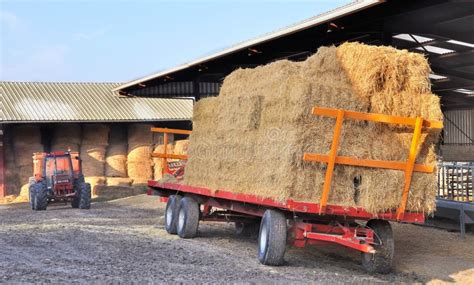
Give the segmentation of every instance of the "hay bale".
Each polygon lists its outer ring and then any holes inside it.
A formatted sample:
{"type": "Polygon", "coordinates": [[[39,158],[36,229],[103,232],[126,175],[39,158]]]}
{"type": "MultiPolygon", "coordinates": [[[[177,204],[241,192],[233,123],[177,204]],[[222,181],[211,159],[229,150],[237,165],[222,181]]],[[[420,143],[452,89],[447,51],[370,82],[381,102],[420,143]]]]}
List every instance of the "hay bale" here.
{"type": "Polygon", "coordinates": [[[153,144],[153,134],[150,129],[154,126],[150,124],[129,124],[128,127],[128,144],[131,145],[138,145],[140,144],[149,145],[153,144]]]}
{"type": "Polygon", "coordinates": [[[71,143],[56,143],[51,145],[51,151],[65,151],[69,150],[73,152],[80,152],[80,146],[79,144],[71,143]]]}
{"type": "Polygon", "coordinates": [[[85,178],[85,182],[90,184],[91,186],[91,193],[92,197],[97,197],[97,194],[98,188],[106,185],[107,178],[103,176],[86,176],[85,178]]]}
{"type": "Polygon", "coordinates": [[[82,136],[82,144],[85,145],[95,145],[97,146],[102,145],[100,146],[108,145],[109,132],[110,128],[108,125],[102,124],[85,124],[83,125],[82,136]]]}
{"type": "Polygon", "coordinates": [[[109,144],[123,145],[125,144],[126,145],[128,141],[128,136],[127,129],[126,125],[122,124],[113,124],[110,126],[109,139],[109,144]]]}
{"type": "Polygon", "coordinates": [[[33,144],[27,145],[22,144],[14,146],[15,162],[16,166],[20,166],[33,165],[33,154],[37,152],[43,152],[44,150],[43,145],[41,144],[33,144]]]}
{"type": "Polygon", "coordinates": [[[189,140],[178,140],[174,142],[174,146],[173,151],[174,154],[180,154],[182,155],[187,154],[188,146],[189,148],[189,140]]]}
{"type": "MultiPolygon", "coordinates": [[[[219,97],[200,100],[195,106],[192,132],[188,153],[190,157],[185,172],[184,183],[192,185],[259,195],[283,201],[290,198],[304,201],[319,202],[324,181],[325,168],[319,163],[310,163],[302,161],[303,152],[328,153],[331,145],[335,119],[311,116],[311,108],[316,106],[414,117],[418,116],[438,120],[442,118],[438,97],[431,93],[426,85],[429,69],[427,61],[423,57],[387,47],[374,47],[350,42],[337,47],[324,47],[304,62],[279,61],[252,69],[239,69],[227,76],[222,87],[219,97]]],[[[403,184],[403,172],[399,171],[336,165],[329,199],[329,203],[347,206],[360,206],[373,213],[398,208],[403,184]],[[362,184],[356,189],[354,185],[354,178],[361,175],[362,184]]],[[[395,126],[355,121],[344,121],[343,129],[338,154],[361,158],[406,161],[413,131],[395,126]]],[[[413,176],[412,188],[408,209],[414,211],[433,212],[436,174],[417,174],[413,176]]],[[[436,158],[433,146],[438,141],[438,132],[422,135],[417,163],[435,164],[436,158]]]]}
{"type": "Polygon", "coordinates": [[[152,147],[151,145],[143,144],[134,144],[128,146],[128,151],[127,160],[136,162],[145,161],[151,160],[152,147]]]}
{"type": "Polygon", "coordinates": [[[146,184],[149,179],[150,181],[153,177],[152,166],[151,160],[147,160],[149,161],[128,161],[127,163],[128,177],[134,180],[133,181],[132,185],[141,184],[146,184]]]}
{"type": "Polygon", "coordinates": [[[107,186],[121,186],[126,187],[131,186],[133,180],[131,178],[115,177],[107,177],[107,186]]]}
{"type": "Polygon", "coordinates": [[[52,145],[61,146],[69,146],[67,145],[75,146],[81,144],[81,125],[76,123],[62,123],[54,125],[54,130],[52,140],[52,145]]]}
{"type": "Polygon", "coordinates": [[[127,159],[127,152],[128,146],[123,144],[110,144],[107,149],[106,154],[105,175],[109,177],[127,177],[126,163],[127,159]]]}
{"type": "Polygon", "coordinates": [[[36,124],[19,124],[12,127],[11,129],[12,141],[14,146],[35,145],[41,144],[41,136],[40,127],[36,124]]]}
{"type": "Polygon", "coordinates": [[[105,154],[106,150],[105,146],[89,145],[81,145],[80,151],[80,155],[82,162],[83,172],[84,176],[101,176],[101,177],[105,175],[105,154]]]}
{"type": "MultiPolygon", "coordinates": [[[[160,180],[162,177],[162,173],[163,159],[161,158],[153,158],[153,179],[156,180],[160,180]]],[[[153,151],[155,153],[164,153],[164,145],[162,144],[160,145],[156,145],[153,151]]],[[[173,144],[168,144],[167,149],[167,153],[173,153],[174,148],[173,144]]]]}

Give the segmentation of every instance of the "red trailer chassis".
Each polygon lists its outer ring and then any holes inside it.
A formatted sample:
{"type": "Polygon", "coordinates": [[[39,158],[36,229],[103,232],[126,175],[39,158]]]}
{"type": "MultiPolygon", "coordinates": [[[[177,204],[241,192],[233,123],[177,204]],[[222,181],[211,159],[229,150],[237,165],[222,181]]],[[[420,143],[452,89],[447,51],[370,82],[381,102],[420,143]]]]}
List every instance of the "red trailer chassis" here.
{"type": "MultiPolygon", "coordinates": [[[[374,238],[375,234],[373,230],[358,223],[361,220],[397,220],[397,212],[393,211],[376,214],[369,213],[362,208],[327,205],[325,214],[320,214],[320,205],[316,203],[301,202],[292,200],[284,202],[279,202],[272,199],[246,194],[238,194],[222,190],[214,191],[206,188],[189,186],[176,183],[162,183],[151,180],[147,183],[149,187],[148,194],[161,196],[161,202],[167,202],[169,196],[175,195],[193,197],[200,205],[201,214],[199,219],[203,221],[228,222],[244,222],[261,218],[267,209],[275,209],[284,213],[289,222],[288,229],[288,240],[293,246],[303,247],[309,244],[334,243],[369,254],[375,254],[377,242],[374,238]]],[[[402,222],[423,222],[425,218],[424,213],[417,213],[405,212],[402,222]]]]}

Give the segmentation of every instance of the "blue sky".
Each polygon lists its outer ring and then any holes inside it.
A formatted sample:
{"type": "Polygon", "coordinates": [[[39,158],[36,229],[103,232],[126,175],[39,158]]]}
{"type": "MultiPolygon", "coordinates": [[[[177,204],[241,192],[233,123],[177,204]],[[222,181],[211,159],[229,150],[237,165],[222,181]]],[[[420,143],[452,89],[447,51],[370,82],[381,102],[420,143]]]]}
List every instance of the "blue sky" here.
{"type": "Polygon", "coordinates": [[[62,81],[125,82],[189,61],[247,39],[275,30],[346,4],[351,1],[252,1],[248,0],[234,1],[155,1],[148,0],[128,1],[97,0],[15,1],[0,0],[0,30],[1,60],[0,79],[19,81],[62,81]]]}

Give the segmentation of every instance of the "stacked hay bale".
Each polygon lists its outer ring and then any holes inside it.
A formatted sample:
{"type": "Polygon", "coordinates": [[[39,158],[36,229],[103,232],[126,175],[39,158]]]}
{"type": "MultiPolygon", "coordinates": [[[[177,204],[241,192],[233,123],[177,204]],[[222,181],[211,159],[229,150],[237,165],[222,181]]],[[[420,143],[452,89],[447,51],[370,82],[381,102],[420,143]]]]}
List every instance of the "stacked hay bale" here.
{"type": "Polygon", "coordinates": [[[80,154],[82,161],[83,171],[86,181],[91,184],[93,196],[95,195],[97,187],[104,185],[106,181],[105,174],[105,159],[106,147],[108,146],[109,126],[104,124],[83,124],[82,139],[82,143],[80,147],[80,154]]]}
{"type": "Polygon", "coordinates": [[[131,179],[127,177],[127,153],[128,149],[127,136],[127,130],[121,125],[116,124],[111,126],[109,137],[109,144],[107,148],[106,155],[105,174],[107,178],[107,186],[130,186],[132,181],[131,179]]]}
{"type": "MultiPolygon", "coordinates": [[[[313,106],[414,117],[421,116],[427,119],[441,120],[442,116],[438,97],[430,92],[429,67],[425,58],[421,55],[386,47],[367,46],[359,43],[347,43],[337,47],[324,47],[304,62],[279,61],[253,69],[241,69],[234,72],[225,79],[219,97],[204,99],[196,104],[193,120],[193,132],[190,138],[189,159],[186,170],[184,183],[193,185],[261,195],[283,201],[290,198],[304,201],[319,202],[324,182],[325,164],[305,162],[301,159],[304,152],[327,154],[332,141],[335,119],[310,115],[313,106]]],[[[400,202],[404,176],[402,171],[335,165],[329,203],[350,206],[360,206],[373,213],[397,208],[400,202]],[[358,188],[354,184],[354,178],[359,176],[363,178],[358,188]]],[[[398,126],[345,120],[343,128],[338,154],[360,158],[403,161],[407,159],[413,130],[398,126]]],[[[429,212],[434,211],[436,187],[436,174],[414,173],[407,210],[429,212]]],[[[434,148],[439,132],[423,133],[416,163],[434,165],[436,160],[434,148]]]]}
{"type": "Polygon", "coordinates": [[[32,157],[34,152],[43,152],[43,146],[41,142],[41,133],[39,125],[29,124],[24,125],[17,125],[11,128],[15,168],[10,169],[17,173],[21,189],[17,189],[16,194],[20,195],[15,201],[28,201],[29,193],[29,183],[28,185],[29,178],[33,176],[33,161],[32,157]]]}
{"type": "MultiPolygon", "coordinates": [[[[163,168],[163,159],[154,157],[153,160],[153,179],[156,180],[160,180],[163,176],[162,170],[163,168]]],[[[165,148],[164,141],[164,134],[162,133],[154,133],[154,138],[155,146],[153,152],[156,153],[164,153],[165,148]]],[[[174,140],[174,136],[172,134],[168,134],[168,144],[166,149],[167,153],[173,153],[174,146],[173,144],[174,140]]]]}
{"type": "Polygon", "coordinates": [[[20,180],[16,168],[14,149],[11,136],[9,130],[11,129],[7,129],[4,133],[4,144],[5,166],[5,192],[7,196],[13,195],[14,196],[20,193],[21,186],[20,180]]]}
{"type": "Polygon", "coordinates": [[[80,152],[81,136],[81,128],[80,124],[74,123],[65,123],[63,124],[58,124],[55,126],[53,135],[51,143],[51,151],[65,151],[69,149],[75,152],[80,152]]]}
{"type": "Polygon", "coordinates": [[[132,186],[145,186],[148,180],[153,179],[152,162],[151,155],[153,147],[153,135],[150,130],[153,125],[147,124],[130,124],[128,127],[128,144],[127,167],[128,176],[133,180],[132,186]]]}

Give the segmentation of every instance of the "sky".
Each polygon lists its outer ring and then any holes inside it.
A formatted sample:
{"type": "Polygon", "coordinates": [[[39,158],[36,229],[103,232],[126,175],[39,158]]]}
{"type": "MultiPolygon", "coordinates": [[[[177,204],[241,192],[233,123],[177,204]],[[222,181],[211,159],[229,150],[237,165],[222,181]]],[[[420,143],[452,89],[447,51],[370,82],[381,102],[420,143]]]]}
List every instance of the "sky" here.
{"type": "Polygon", "coordinates": [[[164,1],[140,0],[136,1],[104,0],[6,0],[0,0],[0,80],[16,81],[125,82],[151,74],[161,70],[185,63],[240,42],[284,27],[346,4],[351,1],[330,0],[296,1],[243,0],[237,1],[164,1]]]}

